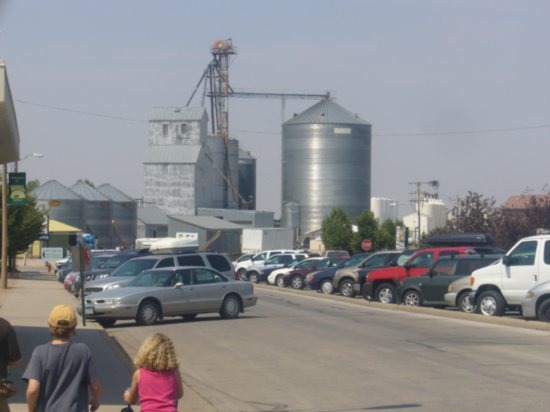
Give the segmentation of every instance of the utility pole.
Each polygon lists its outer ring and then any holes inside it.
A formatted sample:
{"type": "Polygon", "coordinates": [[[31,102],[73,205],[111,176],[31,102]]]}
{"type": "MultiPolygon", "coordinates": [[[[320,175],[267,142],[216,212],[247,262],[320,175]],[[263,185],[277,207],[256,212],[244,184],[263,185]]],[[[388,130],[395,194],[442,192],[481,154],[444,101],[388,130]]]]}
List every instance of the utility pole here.
{"type": "Polygon", "coordinates": [[[1,236],[2,240],[1,255],[1,286],[3,289],[7,289],[7,262],[8,258],[7,254],[8,244],[8,234],[7,211],[7,194],[8,190],[7,183],[7,164],[2,164],[2,191],[1,195],[2,199],[1,203],[2,205],[2,230],[1,236]]]}
{"type": "Polygon", "coordinates": [[[416,186],[416,190],[411,194],[416,195],[414,199],[417,215],[416,242],[418,247],[421,235],[421,208],[423,204],[426,197],[437,198],[438,192],[439,183],[436,179],[432,181],[422,182],[423,181],[409,182],[410,185],[416,186]],[[431,195],[425,192],[421,192],[421,186],[425,184],[432,186],[434,193],[431,195]]]}

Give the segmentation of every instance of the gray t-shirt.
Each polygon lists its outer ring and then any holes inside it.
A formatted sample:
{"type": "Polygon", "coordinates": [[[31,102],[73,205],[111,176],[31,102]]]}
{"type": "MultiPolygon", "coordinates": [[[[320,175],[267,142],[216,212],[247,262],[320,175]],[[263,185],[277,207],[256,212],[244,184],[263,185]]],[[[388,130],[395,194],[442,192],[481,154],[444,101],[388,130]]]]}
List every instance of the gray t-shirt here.
{"type": "Polygon", "coordinates": [[[40,389],[37,412],[87,412],[89,407],[88,387],[91,382],[97,380],[97,375],[88,346],[83,343],[70,342],[56,345],[49,343],[35,347],[28,365],[22,377],[26,381],[33,379],[40,382],[40,389]]]}

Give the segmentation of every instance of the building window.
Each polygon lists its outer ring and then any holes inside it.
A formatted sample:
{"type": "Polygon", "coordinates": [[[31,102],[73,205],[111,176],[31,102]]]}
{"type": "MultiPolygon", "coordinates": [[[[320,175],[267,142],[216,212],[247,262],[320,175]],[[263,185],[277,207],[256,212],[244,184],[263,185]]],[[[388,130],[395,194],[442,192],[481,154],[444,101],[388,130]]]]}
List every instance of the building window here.
{"type": "Polygon", "coordinates": [[[162,129],[163,138],[164,137],[168,137],[168,124],[163,124],[162,129]]]}
{"type": "Polygon", "coordinates": [[[180,132],[183,136],[187,131],[187,124],[183,123],[180,126],[180,132]]]}

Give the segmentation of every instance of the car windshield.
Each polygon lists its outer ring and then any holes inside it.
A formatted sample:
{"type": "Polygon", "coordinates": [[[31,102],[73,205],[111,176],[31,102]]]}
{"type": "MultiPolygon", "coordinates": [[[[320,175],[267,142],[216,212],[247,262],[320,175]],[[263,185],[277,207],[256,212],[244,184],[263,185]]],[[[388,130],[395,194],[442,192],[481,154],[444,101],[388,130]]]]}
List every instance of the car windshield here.
{"type": "Polygon", "coordinates": [[[115,269],[121,265],[123,263],[128,260],[128,256],[114,256],[105,261],[105,262],[102,266],[102,268],[109,269],[115,269]]]}
{"type": "Polygon", "coordinates": [[[148,271],[144,272],[131,282],[130,282],[129,286],[142,287],[162,287],[170,285],[170,281],[172,277],[173,271],[148,271]]]}
{"type": "Polygon", "coordinates": [[[408,252],[404,252],[397,258],[396,263],[398,266],[402,266],[407,262],[410,257],[414,252],[415,251],[412,251],[408,252]]]}
{"type": "Polygon", "coordinates": [[[135,260],[130,260],[125,263],[112,272],[111,275],[112,277],[123,276],[135,276],[139,274],[145,270],[153,268],[158,259],[133,259],[135,260]]]}
{"type": "Polygon", "coordinates": [[[94,269],[99,267],[103,267],[102,265],[108,260],[112,257],[110,256],[92,256],[91,261],[91,268],[94,269]]]}
{"type": "Polygon", "coordinates": [[[366,255],[362,254],[360,255],[356,255],[350,258],[349,260],[345,261],[344,266],[345,267],[355,266],[359,264],[365,259],[366,255]]]}

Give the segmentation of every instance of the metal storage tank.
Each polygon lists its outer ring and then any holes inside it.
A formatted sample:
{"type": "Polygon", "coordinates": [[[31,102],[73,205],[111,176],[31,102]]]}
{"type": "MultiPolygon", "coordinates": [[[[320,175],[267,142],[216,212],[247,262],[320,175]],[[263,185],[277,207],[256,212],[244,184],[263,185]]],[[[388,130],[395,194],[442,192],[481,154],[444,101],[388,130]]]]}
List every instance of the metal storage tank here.
{"type": "Polygon", "coordinates": [[[97,239],[97,248],[110,248],[114,247],[111,236],[111,208],[109,199],[100,193],[88,184],[79,179],[70,189],[84,199],[83,207],[84,213],[84,224],[83,231],[94,235],[97,239]]]}
{"type": "Polygon", "coordinates": [[[282,206],[291,201],[300,204],[300,226],[299,233],[303,234],[321,227],[323,219],[335,208],[343,208],[353,221],[366,209],[370,209],[371,179],[371,125],[365,121],[329,99],[325,99],[283,124],[282,155],[282,206]]]}
{"type": "MultiPolygon", "coordinates": [[[[281,227],[292,228],[299,229],[300,225],[300,205],[295,202],[287,202],[283,204],[281,216],[281,227]]],[[[297,234],[300,235],[300,233],[297,234]]]]}
{"type": "Polygon", "coordinates": [[[238,169],[239,177],[239,193],[246,201],[246,205],[241,198],[240,200],[240,208],[254,210],[256,209],[256,160],[249,152],[239,149],[238,169]]]}
{"type": "Polygon", "coordinates": [[[48,215],[49,219],[53,219],[74,227],[84,230],[84,223],[83,200],[81,197],[59,182],[54,180],[50,180],[33,190],[32,194],[36,199],[37,206],[44,206],[48,211],[48,215]]]}
{"type": "Polygon", "coordinates": [[[371,197],[371,210],[376,218],[378,219],[379,223],[383,223],[385,220],[390,219],[396,222],[398,215],[398,204],[397,200],[385,198],[375,197],[371,197]]]}
{"type": "Polygon", "coordinates": [[[110,220],[112,225],[111,230],[112,247],[123,246],[119,239],[119,235],[126,247],[131,247],[135,244],[137,229],[137,203],[131,198],[116,188],[109,184],[103,184],[97,188],[97,191],[106,197],[110,200],[110,220]]]}

